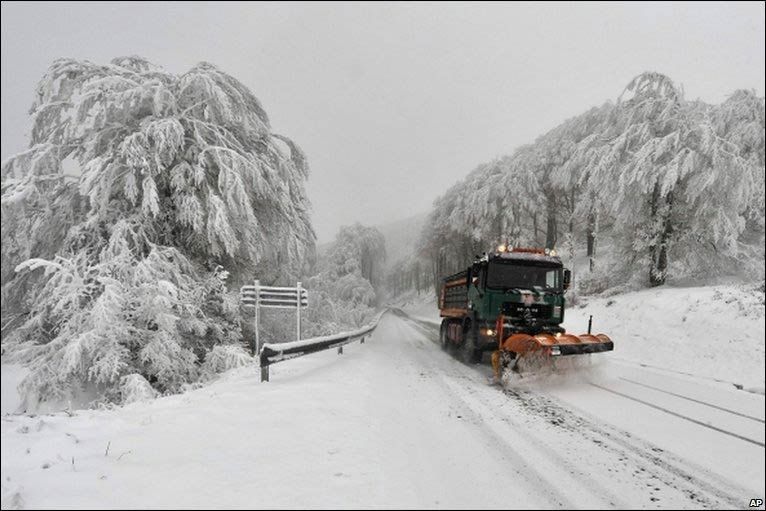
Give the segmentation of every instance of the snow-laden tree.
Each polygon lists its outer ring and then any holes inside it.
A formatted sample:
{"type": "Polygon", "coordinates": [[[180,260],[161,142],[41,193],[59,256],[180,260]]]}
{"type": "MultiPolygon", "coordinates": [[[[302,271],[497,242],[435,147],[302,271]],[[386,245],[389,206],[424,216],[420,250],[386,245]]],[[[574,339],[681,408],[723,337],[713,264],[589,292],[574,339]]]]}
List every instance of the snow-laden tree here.
{"type": "Polygon", "coordinates": [[[717,135],[712,122],[712,107],[699,102],[685,102],[680,91],[667,76],[656,73],[643,73],[630,82],[625,93],[633,93],[631,98],[621,100],[617,107],[616,137],[604,147],[594,165],[593,174],[600,187],[605,207],[615,218],[615,226],[625,254],[624,260],[636,263],[627,267],[627,272],[647,266],[649,284],[655,286],[665,283],[671,258],[691,273],[711,269],[705,264],[715,252],[736,256],[737,240],[745,226],[743,214],[750,201],[753,183],[745,163],[732,143],[717,135]]]}
{"type": "Polygon", "coordinates": [[[538,185],[531,170],[521,162],[520,158],[503,157],[481,165],[469,175],[459,189],[465,207],[454,209],[449,217],[451,228],[457,232],[463,232],[484,243],[494,244],[510,241],[520,242],[527,234],[527,227],[539,210],[539,204],[530,198],[537,194],[538,185]]]}
{"type": "MultiPolygon", "coordinates": [[[[466,266],[475,256],[502,242],[526,246],[569,247],[568,254],[573,258],[575,239],[576,216],[583,214],[580,191],[586,189],[589,155],[577,155],[581,145],[600,143],[601,139],[594,134],[610,115],[613,106],[607,103],[602,107],[592,109],[584,115],[573,118],[540,137],[532,144],[520,147],[511,156],[505,156],[479,166],[436,201],[424,231],[420,251],[430,259],[435,283],[447,272],[456,271],[466,266]],[[562,219],[566,228],[565,236],[558,236],[562,219]]],[[[591,237],[595,239],[596,213],[590,210],[591,237]]],[[[599,203],[594,198],[587,202],[592,205],[599,203]]]]}
{"type": "Polygon", "coordinates": [[[394,262],[391,266],[386,279],[386,289],[389,295],[395,297],[411,289],[416,290],[419,296],[422,291],[429,292],[432,290],[433,282],[433,277],[429,261],[424,257],[424,254],[417,252],[413,252],[394,262]]]}
{"type": "Polygon", "coordinates": [[[503,157],[478,166],[463,180],[449,189],[444,195],[436,200],[432,211],[426,221],[417,251],[431,269],[431,281],[438,288],[441,277],[465,268],[474,258],[499,243],[530,244],[533,237],[533,226],[536,226],[541,202],[535,199],[540,195],[538,180],[524,157],[530,150],[529,146],[520,148],[512,157],[503,157]]]}
{"type": "Polygon", "coordinates": [[[717,135],[731,142],[748,167],[754,187],[750,203],[747,207],[746,214],[747,219],[756,223],[756,229],[763,231],[764,225],[764,188],[766,180],[764,157],[766,141],[766,119],[764,98],[758,98],[753,91],[739,90],[733,93],[712,115],[714,125],[717,135]]]}
{"type": "Polygon", "coordinates": [[[383,262],[386,256],[385,239],[378,229],[357,224],[341,227],[334,241],[321,257],[317,264],[318,272],[305,283],[310,295],[306,335],[323,335],[361,326],[372,318],[379,296],[379,292],[383,277],[383,262]]]}
{"type": "Polygon", "coordinates": [[[600,107],[595,107],[580,115],[566,121],[546,135],[554,144],[562,146],[560,163],[554,168],[551,177],[551,184],[560,197],[560,213],[567,226],[564,242],[565,251],[571,263],[574,256],[576,241],[575,231],[579,228],[585,231],[586,245],[586,254],[589,259],[589,271],[595,268],[596,245],[602,208],[599,195],[600,185],[595,179],[591,180],[591,154],[605,143],[603,132],[613,118],[614,105],[608,102],[600,107]]]}
{"type": "MultiPolygon", "coordinates": [[[[445,194],[434,201],[433,210],[429,213],[424,226],[418,252],[428,259],[436,292],[441,278],[456,271],[481,248],[481,242],[476,238],[474,226],[468,226],[464,219],[469,208],[465,196],[469,187],[471,174],[466,179],[451,187],[445,194]]],[[[394,267],[393,272],[401,269],[394,267]]]]}
{"type": "Polygon", "coordinates": [[[385,239],[378,229],[356,223],[352,225],[341,227],[332,246],[328,252],[326,263],[330,270],[340,276],[351,273],[358,273],[375,287],[382,281],[382,264],[386,259],[385,239]]]}
{"type": "Polygon", "coordinates": [[[69,59],[56,60],[39,83],[31,112],[33,124],[29,149],[2,163],[2,279],[4,352],[29,364],[31,372],[24,385],[31,400],[62,397],[84,386],[92,386],[112,401],[122,377],[138,373],[160,391],[173,391],[196,377],[197,367],[214,346],[239,342],[237,311],[223,283],[238,284],[258,274],[263,279],[299,275],[313,258],[314,238],[304,186],[308,170],[305,156],[290,139],[271,132],[268,118],[258,99],[243,84],[205,62],[180,75],[169,74],[138,57],[124,57],[103,65],[69,59]]]}
{"type": "Polygon", "coordinates": [[[570,265],[582,239],[592,272],[581,273],[581,282],[594,291],[625,283],[661,285],[670,274],[676,277],[731,273],[734,268],[753,268],[762,275],[763,257],[764,103],[751,92],[737,91],[722,106],[687,100],[669,78],[658,73],[644,73],[631,80],[616,104],[607,103],[568,120],[507,156],[480,166],[435,201],[417,251],[430,261],[436,286],[444,275],[465,267],[475,255],[508,238],[515,244],[556,247],[570,265]],[[595,265],[597,235],[610,250],[604,264],[595,265]]]}

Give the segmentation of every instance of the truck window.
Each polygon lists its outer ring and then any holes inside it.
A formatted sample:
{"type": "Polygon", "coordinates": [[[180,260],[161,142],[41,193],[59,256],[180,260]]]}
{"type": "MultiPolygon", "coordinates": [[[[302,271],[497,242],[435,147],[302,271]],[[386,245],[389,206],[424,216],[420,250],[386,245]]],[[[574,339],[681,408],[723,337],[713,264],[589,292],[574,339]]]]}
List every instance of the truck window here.
{"type": "Polygon", "coordinates": [[[539,264],[518,262],[490,262],[486,282],[488,288],[501,289],[521,288],[526,289],[541,289],[557,291],[561,291],[562,271],[561,267],[544,266],[539,264]]]}
{"type": "Polygon", "coordinates": [[[557,285],[556,278],[558,273],[554,270],[550,270],[546,272],[546,287],[551,288],[555,288],[557,285]]]}

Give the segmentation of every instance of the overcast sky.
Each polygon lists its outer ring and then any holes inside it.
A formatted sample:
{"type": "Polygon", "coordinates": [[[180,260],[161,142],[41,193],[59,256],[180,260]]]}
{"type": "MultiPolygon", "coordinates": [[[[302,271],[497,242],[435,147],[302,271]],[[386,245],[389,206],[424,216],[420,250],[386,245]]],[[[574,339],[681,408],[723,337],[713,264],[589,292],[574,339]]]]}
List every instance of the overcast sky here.
{"type": "Polygon", "coordinates": [[[764,4],[704,3],[655,4],[379,3],[359,4],[337,3],[162,3],[2,3],[2,159],[27,147],[29,124],[27,116],[35,85],[53,59],[64,56],[106,63],[116,56],[138,54],[172,72],[182,73],[201,60],[211,62],[243,82],[259,97],[270,117],[273,130],[293,138],[307,153],[312,172],[307,187],[313,206],[313,221],[321,243],[332,239],[339,226],[357,221],[378,225],[428,210],[433,200],[478,164],[509,152],[585,109],[616,98],[632,77],[646,70],[662,71],[684,87],[686,96],[718,104],[737,88],[748,88],[764,95],[764,4]]]}

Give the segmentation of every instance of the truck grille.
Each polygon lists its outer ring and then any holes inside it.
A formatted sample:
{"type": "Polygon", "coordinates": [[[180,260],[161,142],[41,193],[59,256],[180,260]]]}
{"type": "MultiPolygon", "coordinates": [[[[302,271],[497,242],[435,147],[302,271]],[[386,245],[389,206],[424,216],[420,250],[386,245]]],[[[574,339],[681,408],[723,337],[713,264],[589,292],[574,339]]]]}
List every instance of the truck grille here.
{"type": "Polygon", "coordinates": [[[552,306],[547,304],[534,304],[528,305],[512,302],[504,302],[502,308],[503,314],[514,318],[551,318],[552,306]]]}

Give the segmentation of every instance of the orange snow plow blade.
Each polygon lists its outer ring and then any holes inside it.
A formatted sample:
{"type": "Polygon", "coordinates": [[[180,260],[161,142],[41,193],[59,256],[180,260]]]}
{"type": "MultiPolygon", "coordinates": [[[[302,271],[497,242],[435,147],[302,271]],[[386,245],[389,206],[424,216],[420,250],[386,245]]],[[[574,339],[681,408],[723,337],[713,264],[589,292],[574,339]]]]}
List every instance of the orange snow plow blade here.
{"type": "Polygon", "coordinates": [[[546,333],[534,335],[520,333],[509,336],[500,344],[500,351],[509,351],[519,356],[524,356],[532,353],[553,356],[559,356],[594,353],[613,350],[613,343],[609,337],[604,334],[598,334],[594,335],[584,334],[577,336],[570,334],[561,334],[555,335],[546,333]]]}
{"type": "Polygon", "coordinates": [[[531,368],[533,372],[541,367],[556,367],[550,365],[554,360],[567,355],[582,355],[610,351],[614,349],[613,343],[607,335],[601,334],[592,335],[588,334],[582,334],[578,336],[564,333],[555,335],[547,333],[532,335],[521,333],[511,335],[501,342],[498,351],[494,352],[492,358],[492,363],[495,379],[500,381],[502,375],[508,367],[516,372],[524,372],[531,368]],[[519,364],[523,360],[524,371],[520,369],[519,364]]]}

